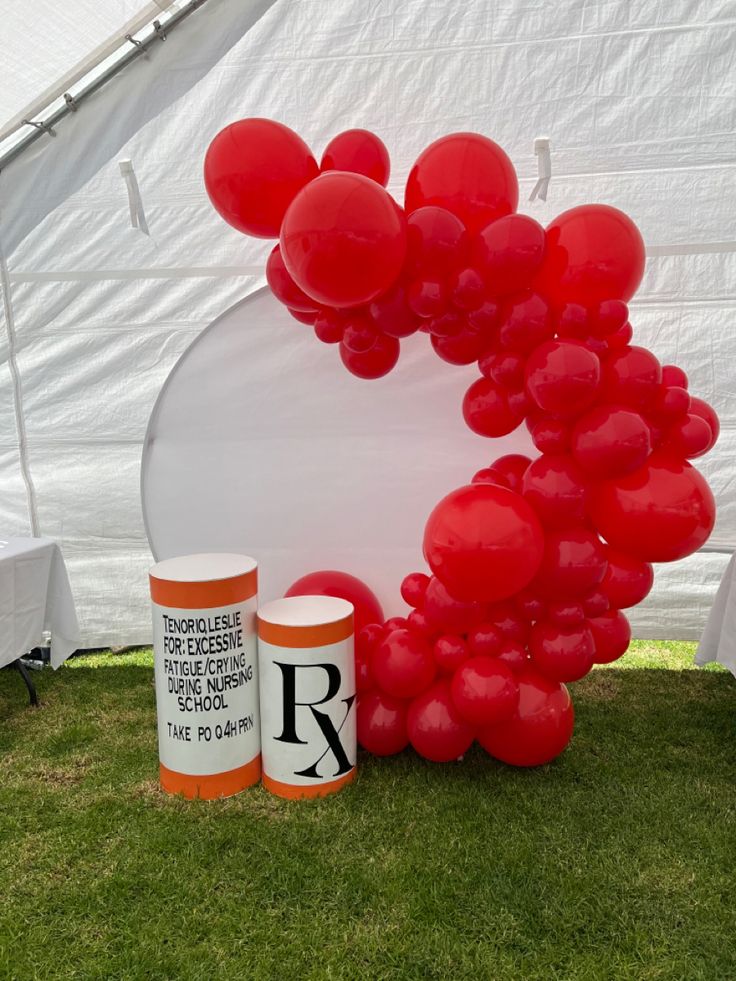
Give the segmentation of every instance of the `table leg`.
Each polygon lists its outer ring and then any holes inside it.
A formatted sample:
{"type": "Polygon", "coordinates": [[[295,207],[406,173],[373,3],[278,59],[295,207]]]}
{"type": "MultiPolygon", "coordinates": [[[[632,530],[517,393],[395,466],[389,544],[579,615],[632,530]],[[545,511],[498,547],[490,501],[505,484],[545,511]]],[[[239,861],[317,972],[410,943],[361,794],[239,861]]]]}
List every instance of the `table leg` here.
{"type": "Polygon", "coordinates": [[[35,686],[26,667],[22,663],[20,659],[18,659],[12,664],[20,674],[25,684],[28,691],[30,705],[35,706],[39,706],[38,698],[35,686]]]}

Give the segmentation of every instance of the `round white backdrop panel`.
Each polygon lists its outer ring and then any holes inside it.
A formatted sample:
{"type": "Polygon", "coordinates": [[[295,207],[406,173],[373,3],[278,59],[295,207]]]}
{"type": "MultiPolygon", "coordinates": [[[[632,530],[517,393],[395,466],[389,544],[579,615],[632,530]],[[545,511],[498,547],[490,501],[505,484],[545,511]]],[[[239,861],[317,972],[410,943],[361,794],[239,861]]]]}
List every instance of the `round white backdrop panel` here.
{"type": "Polygon", "coordinates": [[[337,346],[319,343],[309,326],[296,322],[265,288],[241,301],[214,321],[183,354],[166,381],[152,413],[144,445],[141,479],[143,513],[151,548],[157,560],[198,552],[237,552],[255,556],[259,565],[259,595],[262,602],[282,595],[294,579],[317,569],[340,569],[364,579],[383,601],[388,615],[403,608],[398,588],[405,573],[426,568],[421,551],[424,524],[432,508],[446,493],[470,481],[473,474],[503,452],[535,453],[524,425],[504,439],[488,440],[470,433],[462,418],[462,396],[478,373],[476,364],[458,368],[437,358],[425,333],[404,340],[399,364],[387,377],[369,382],[354,377],[342,366],[337,346]]]}

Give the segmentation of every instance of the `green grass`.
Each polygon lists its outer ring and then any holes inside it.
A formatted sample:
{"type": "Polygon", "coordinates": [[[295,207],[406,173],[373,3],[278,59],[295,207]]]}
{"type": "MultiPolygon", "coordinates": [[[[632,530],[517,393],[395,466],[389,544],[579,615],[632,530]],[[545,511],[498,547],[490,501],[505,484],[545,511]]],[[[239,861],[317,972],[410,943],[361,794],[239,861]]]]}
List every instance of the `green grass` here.
{"type": "Polygon", "coordinates": [[[319,802],[283,802],[259,787],[224,802],[187,802],[158,792],[154,696],[150,652],[77,658],[61,671],[36,674],[42,707],[28,710],[17,674],[0,672],[0,979],[350,979],[464,979],[564,981],[629,978],[715,981],[736,978],[735,680],[723,671],[690,671],[694,645],[639,643],[615,667],[597,670],[573,688],[578,720],[572,745],[557,762],[534,771],[517,771],[496,763],[475,748],[459,765],[426,765],[409,751],[390,761],[361,757],[359,780],[339,795],[319,802]]]}

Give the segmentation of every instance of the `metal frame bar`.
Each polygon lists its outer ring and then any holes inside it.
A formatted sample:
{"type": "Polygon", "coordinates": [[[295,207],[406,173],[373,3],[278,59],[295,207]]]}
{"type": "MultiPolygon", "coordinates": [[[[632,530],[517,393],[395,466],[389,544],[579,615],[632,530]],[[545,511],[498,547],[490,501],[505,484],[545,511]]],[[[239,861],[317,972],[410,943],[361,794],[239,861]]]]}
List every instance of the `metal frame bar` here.
{"type": "MultiPolygon", "coordinates": [[[[136,39],[129,49],[116,62],[73,95],[64,93],[64,104],[45,117],[38,120],[25,120],[34,129],[6,151],[0,154],[0,171],[19,156],[30,146],[47,133],[51,135],[56,124],[72,112],[76,112],[87,97],[93,94],[126,67],[145,54],[150,47],[165,40],[175,27],[204,4],[208,0],[191,0],[162,23],[158,22],[158,26],[151,25],[152,29],[150,36],[140,41],[136,39]]],[[[122,37],[121,47],[126,44],[126,38],[122,37]]]]}

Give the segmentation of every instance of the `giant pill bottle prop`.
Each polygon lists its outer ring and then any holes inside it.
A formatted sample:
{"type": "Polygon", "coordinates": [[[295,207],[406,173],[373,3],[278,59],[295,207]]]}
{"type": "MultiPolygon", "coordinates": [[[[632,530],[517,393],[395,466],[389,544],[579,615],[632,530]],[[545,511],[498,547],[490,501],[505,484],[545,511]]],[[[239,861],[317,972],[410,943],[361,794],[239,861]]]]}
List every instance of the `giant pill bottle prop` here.
{"type": "Polygon", "coordinates": [[[258,653],[264,786],[276,795],[287,798],[317,797],[333,793],[354,779],[356,771],[356,700],[353,605],[343,599],[326,596],[295,596],[273,601],[258,610],[258,653]]]}
{"type": "Polygon", "coordinates": [[[210,799],[231,796],[259,781],[261,773],[256,634],[257,584],[257,562],[248,556],[224,553],[191,555],[166,560],[154,565],[149,574],[153,613],[154,657],[161,787],[167,792],[191,798],[210,799]]]}

